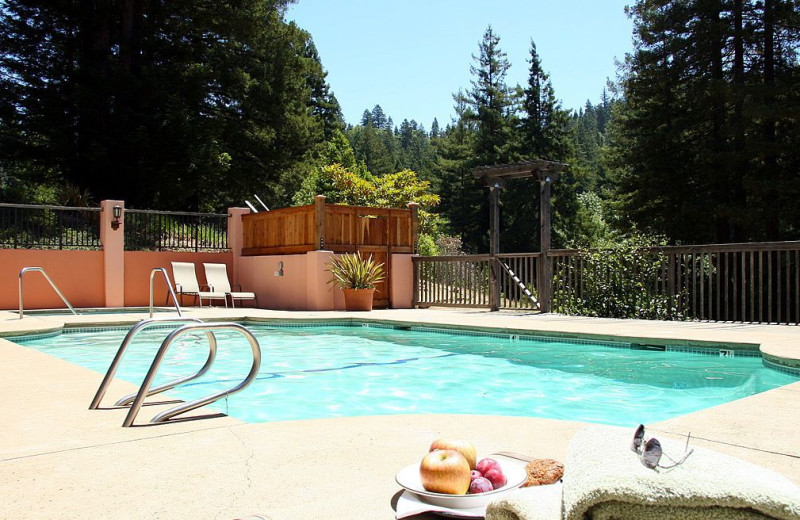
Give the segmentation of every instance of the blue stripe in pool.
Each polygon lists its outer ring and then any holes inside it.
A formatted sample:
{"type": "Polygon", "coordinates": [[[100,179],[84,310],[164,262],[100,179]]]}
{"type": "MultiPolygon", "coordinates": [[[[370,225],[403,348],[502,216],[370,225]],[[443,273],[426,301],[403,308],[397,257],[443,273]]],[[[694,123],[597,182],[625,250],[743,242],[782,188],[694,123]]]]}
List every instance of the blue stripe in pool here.
{"type": "MultiPolygon", "coordinates": [[[[216,409],[248,422],[273,421],[384,414],[441,413],[532,416],[627,426],[663,420],[751,395],[797,381],[800,377],[770,369],[753,352],[737,351],[723,357],[715,350],[677,351],[643,348],[633,345],[476,332],[464,334],[458,331],[356,326],[284,326],[249,324],[262,347],[262,366],[256,381],[245,390],[213,405],[216,409]]],[[[91,330],[21,341],[24,345],[104,373],[128,329],[91,330]]],[[[169,393],[184,400],[201,397],[226,388],[245,377],[252,361],[249,347],[241,336],[219,333],[217,361],[204,377],[169,393]]],[[[172,346],[156,383],[193,373],[205,362],[208,351],[204,334],[192,334],[172,346]]],[[[117,376],[139,385],[167,330],[161,329],[140,333],[127,352],[117,376]]]]}

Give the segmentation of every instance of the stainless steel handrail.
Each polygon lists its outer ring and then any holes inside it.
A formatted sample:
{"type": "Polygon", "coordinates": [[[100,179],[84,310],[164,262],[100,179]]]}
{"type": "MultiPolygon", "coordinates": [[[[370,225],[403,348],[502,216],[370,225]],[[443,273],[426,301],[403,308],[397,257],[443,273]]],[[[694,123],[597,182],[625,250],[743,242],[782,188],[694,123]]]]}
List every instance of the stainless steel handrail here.
{"type": "MultiPolygon", "coordinates": [[[[144,329],[152,326],[173,323],[203,323],[201,319],[197,318],[158,317],[140,321],[130,329],[121,343],[113,360],[90,405],[89,409],[97,409],[110,383],[113,379],[124,354],[132,341],[135,335],[144,329]]],[[[209,353],[209,359],[206,363],[209,367],[214,357],[209,353]]],[[[204,366],[200,373],[196,374],[193,378],[203,374],[208,366],[204,366]]],[[[209,342],[214,341],[215,343],[215,338],[209,333],[209,342]]]]}
{"type": "Polygon", "coordinates": [[[50,278],[42,267],[25,267],[20,271],[19,278],[19,318],[23,319],[23,275],[27,272],[37,271],[42,273],[51,286],[74,315],[78,315],[73,307],[51,279],[50,278]]]}
{"type": "Polygon", "coordinates": [[[179,316],[182,316],[182,312],[174,291],[172,287],[172,284],[165,268],[160,267],[152,269],[150,276],[150,288],[149,311],[149,317],[153,319],[154,309],[154,285],[153,285],[155,273],[160,271],[165,278],[168,290],[172,298],[179,316]]]}
{"type": "MultiPolygon", "coordinates": [[[[160,393],[171,389],[184,383],[200,377],[208,371],[216,357],[217,345],[216,337],[209,331],[204,332],[209,340],[209,353],[206,361],[199,371],[192,375],[179,378],[150,389],[147,393],[146,397],[160,393]]],[[[138,393],[138,391],[120,398],[115,404],[115,406],[126,406],[131,404],[134,400],[138,393]]]]}
{"type": "MultiPolygon", "coordinates": [[[[261,350],[257,340],[249,330],[243,326],[235,323],[217,323],[213,324],[204,323],[200,324],[187,324],[171,332],[162,343],[131,407],[123,423],[124,428],[131,426],[148,394],[150,386],[167,351],[173,342],[182,335],[192,331],[211,332],[221,330],[227,330],[239,332],[247,339],[251,347],[253,355],[253,362],[250,371],[243,381],[234,387],[177,406],[156,415],[150,422],[155,423],[163,422],[175,416],[214,402],[222,397],[226,397],[247,387],[257,376],[261,360],[261,350]]],[[[216,349],[216,342],[212,348],[216,349]]]]}

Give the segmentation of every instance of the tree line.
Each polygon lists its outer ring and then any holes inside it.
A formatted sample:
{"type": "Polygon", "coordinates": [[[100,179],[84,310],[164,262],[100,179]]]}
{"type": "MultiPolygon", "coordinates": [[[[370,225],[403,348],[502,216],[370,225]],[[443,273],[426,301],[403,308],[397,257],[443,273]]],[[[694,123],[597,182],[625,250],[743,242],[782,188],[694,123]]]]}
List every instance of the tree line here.
{"type": "MultiPolygon", "coordinates": [[[[135,207],[208,211],[240,204],[256,192],[271,208],[306,203],[318,192],[342,199],[401,205],[409,198],[427,197],[424,249],[429,253],[482,252],[488,251],[488,193],[471,175],[476,166],[542,159],[569,163],[570,169],[553,186],[553,246],[558,247],[603,246],[638,231],[658,235],[673,243],[797,239],[800,234],[800,146],[798,64],[800,3],[796,0],[693,0],[685,2],[638,0],[627,11],[634,23],[633,50],[619,66],[619,77],[577,112],[563,109],[532,39],[528,54],[526,84],[509,86],[505,78],[511,66],[494,29],[488,26],[473,55],[471,83],[452,95],[456,117],[447,122],[394,121],[379,105],[367,108],[356,124],[345,124],[310,34],[284,19],[289,0],[186,1],[148,2],[144,0],[94,1],[7,0],[0,12],[0,195],[5,201],[78,203],[87,199],[122,198],[135,207]]],[[[538,249],[538,184],[529,179],[511,182],[501,196],[501,248],[509,253],[538,249]]]]}

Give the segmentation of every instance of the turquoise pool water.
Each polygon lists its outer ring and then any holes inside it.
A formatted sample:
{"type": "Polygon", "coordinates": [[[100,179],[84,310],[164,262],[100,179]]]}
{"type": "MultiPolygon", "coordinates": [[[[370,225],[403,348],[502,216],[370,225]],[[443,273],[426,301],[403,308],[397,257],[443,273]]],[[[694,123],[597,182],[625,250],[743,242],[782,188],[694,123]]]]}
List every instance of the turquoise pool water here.
{"type": "MultiPolygon", "coordinates": [[[[542,417],[629,426],[663,420],[730,401],[797,381],[798,377],[765,367],[760,357],[740,355],[730,357],[679,351],[655,351],[598,344],[484,335],[466,335],[357,326],[280,327],[249,324],[259,341],[263,354],[260,372],[255,382],[245,390],[215,404],[216,409],[246,421],[256,422],[364,415],[430,413],[485,414],[542,417]]],[[[22,342],[26,345],[104,374],[128,329],[67,333],[48,338],[22,342]]],[[[245,377],[252,361],[249,345],[239,336],[219,333],[217,362],[204,377],[168,394],[183,399],[194,399],[232,386],[245,377]]],[[[175,344],[165,360],[157,383],[196,372],[208,356],[206,337],[198,333],[175,344]]],[[[158,347],[169,329],[141,332],[128,350],[116,377],[140,384],[158,347]]],[[[110,405],[120,396],[107,395],[104,403],[110,405]]]]}

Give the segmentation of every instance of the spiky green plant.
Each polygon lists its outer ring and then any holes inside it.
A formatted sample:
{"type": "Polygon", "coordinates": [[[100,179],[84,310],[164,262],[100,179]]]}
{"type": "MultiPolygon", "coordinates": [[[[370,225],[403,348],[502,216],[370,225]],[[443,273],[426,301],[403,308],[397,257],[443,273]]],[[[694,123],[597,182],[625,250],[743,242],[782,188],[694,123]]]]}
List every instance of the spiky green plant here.
{"type": "Polygon", "coordinates": [[[344,289],[367,289],[374,288],[377,283],[384,279],[384,274],[383,263],[376,263],[370,254],[369,259],[363,259],[357,254],[347,254],[347,253],[333,259],[327,266],[333,277],[328,282],[336,285],[344,289]]]}

